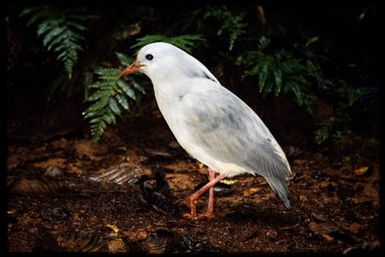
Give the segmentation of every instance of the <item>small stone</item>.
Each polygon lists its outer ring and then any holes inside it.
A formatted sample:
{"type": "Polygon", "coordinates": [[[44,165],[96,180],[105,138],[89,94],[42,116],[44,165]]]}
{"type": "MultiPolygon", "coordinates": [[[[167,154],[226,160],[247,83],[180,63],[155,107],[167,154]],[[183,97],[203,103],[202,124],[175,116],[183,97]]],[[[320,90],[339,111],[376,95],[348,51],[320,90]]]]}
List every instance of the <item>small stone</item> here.
{"type": "Polygon", "coordinates": [[[47,168],[45,172],[45,175],[53,177],[56,177],[62,175],[63,173],[58,167],[54,166],[51,166],[47,168]]]}
{"type": "Polygon", "coordinates": [[[122,239],[115,239],[108,242],[108,251],[114,253],[121,252],[125,252],[125,245],[122,239]]]}

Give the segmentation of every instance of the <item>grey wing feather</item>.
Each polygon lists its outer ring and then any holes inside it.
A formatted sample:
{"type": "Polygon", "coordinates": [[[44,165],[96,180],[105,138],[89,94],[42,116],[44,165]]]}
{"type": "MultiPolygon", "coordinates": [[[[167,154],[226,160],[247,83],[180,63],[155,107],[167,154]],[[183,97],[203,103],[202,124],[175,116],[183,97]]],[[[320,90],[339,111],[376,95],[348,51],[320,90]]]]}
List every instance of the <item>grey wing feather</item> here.
{"type": "MultiPolygon", "coordinates": [[[[190,96],[191,103],[186,105],[188,107],[194,122],[186,121],[190,127],[198,130],[195,137],[198,142],[206,151],[211,153],[217,159],[226,162],[234,163],[252,172],[260,175],[264,177],[272,188],[279,196],[288,208],[290,204],[288,197],[289,193],[286,183],[292,174],[288,162],[284,153],[279,145],[261,119],[241,100],[227,89],[221,87],[219,88],[209,88],[207,94],[196,96],[190,96]],[[198,99],[191,99],[195,97],[199,98],[200,105],[193,104],[198,99]]],[[[188,96],[185,101],[189,101],[188,96]]]]}

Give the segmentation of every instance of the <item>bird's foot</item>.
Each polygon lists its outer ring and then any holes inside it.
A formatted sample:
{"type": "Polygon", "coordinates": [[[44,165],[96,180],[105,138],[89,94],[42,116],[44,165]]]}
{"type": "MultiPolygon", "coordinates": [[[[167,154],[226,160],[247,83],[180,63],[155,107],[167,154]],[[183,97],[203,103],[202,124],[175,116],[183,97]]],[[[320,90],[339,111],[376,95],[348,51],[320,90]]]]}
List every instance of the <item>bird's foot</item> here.
{"type": "Polygon", "coordinates": [[[203,220],[208,219],[206,220],[214,218],[214,216],[213,212],[208,212],[207,210],[207,212],[200,214],[196,214],[192,215],[191,213],[187,213],[183,215],[184,218],[192,220],[203,220]]]}
{"type": "Polygon", "coordinates": [[[196,199],[194,198],[190,198],[189,201],[190,209],[190,213],[186,213],[184,216],[184,218],[195,220],[210,219],[214,217],[213,209],[211,208],[209,208],[206,212],[201,214],[197,214],[196,209],[196,199]]]}
{"type": "Polygon", "coordinates": [[[196,219],[200,220],[203,219],[210,219],[214,218],[214,213],[212,212],[207,211],[207,212],[200,214],[196,216],[196,219]]]}
{"type": "Polygon", "coordinates": [[[192,197],[191,196],[189,200],[190,210],[190,217],[195,217],[196,215],[196,199],[192,197]]]}

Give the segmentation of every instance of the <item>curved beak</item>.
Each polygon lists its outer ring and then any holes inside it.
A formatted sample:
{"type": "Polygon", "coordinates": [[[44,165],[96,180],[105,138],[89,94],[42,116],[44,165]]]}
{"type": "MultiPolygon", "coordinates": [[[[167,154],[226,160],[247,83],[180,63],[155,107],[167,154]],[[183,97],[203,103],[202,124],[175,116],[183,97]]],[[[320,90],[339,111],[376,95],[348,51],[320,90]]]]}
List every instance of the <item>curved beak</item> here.
{"type": "Polygon", "coordinates": [[[121,78],[133,73],[138,72],[141,67],[143,66],[140,62],[136,60],[135,62],[134,62],[129,66],[123,70],[120,74],[119,78],[121,78]]]}

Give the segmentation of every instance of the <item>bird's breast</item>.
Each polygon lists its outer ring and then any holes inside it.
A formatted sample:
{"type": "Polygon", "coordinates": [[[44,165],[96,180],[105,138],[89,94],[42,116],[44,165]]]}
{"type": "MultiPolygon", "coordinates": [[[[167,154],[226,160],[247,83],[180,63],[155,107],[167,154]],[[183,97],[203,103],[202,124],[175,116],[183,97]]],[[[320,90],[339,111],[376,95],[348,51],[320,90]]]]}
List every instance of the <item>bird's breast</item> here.
{"type": "Polygon", "coordinates": [[[176,90],[166,86],[161,87],[157,87],[154,85],[155,96],[159,109],[172,132],[181,146],[188,152],[192,155],[194,144],[194,136],[191,129],[188,124],[193,118],[190,114],[186,108],[186,102],[188,99],[190,93],[187,89],[182,89],[176,90]],[[169,88],[169,90],[164,90],[164,88],[169,88]]]}
{"type": "Polygon", "coordinates": [[[180,89],[178,90],[168,85],[154,85],[154,91],[157,104],[161,113],[175,136],[179,135],[183,129],[182,121],[185,117],[183,101],[185,101],[186,94],[189,93],[184,90],[180,89]]]}

